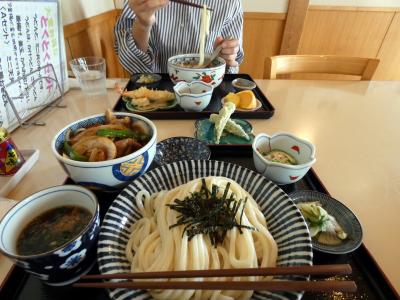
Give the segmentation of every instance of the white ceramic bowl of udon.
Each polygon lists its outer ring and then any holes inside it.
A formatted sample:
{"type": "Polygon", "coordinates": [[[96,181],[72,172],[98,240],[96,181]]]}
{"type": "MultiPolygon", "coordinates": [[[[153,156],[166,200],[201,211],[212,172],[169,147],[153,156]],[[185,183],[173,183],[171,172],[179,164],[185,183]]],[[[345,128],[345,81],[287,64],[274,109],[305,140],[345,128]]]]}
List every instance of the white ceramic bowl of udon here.
{"type": "MultiPolygon", "coordinates": [[[[278,248],[277,266],[288,266],[311,265],[313,255],[310,235],[303,217],[291,199],[277,186],[258,173],[234,164],[220,161],[206,160],[190,160],[164,165],[148,172],[134,181],[114,200],[103,221],[100,232],[97,252],[99,269],[101,274],[110,274],[131,272],[130,264],[125,255],[125,251],[132,225],[141,217],[140,210],[137,206],[136,197],[139,191],[146,190],[151,194],[164,190],[169,190],[195,179],[210,176],[224,176],[235,181],[252,196],[259,206],[266,219],[269,231],[276,241],[278,248]]],[[[134,300],[149,299],[149,294],[145,291],[126,289],[108,289],[110,298],[115,300],[130,299],[134,300]]],[[[280,292],[256,291],[251,299],[264,300],[271,299],[292,300],[301,298],[302,292],[280,292]]],[[[290,278],[283,276],[276,276],[275,280],[305,280],[305,277],[290,278]]]]}
{"type": "Polygon", "coordinates": [[[171,81],[175,84],[179,82],[186,82],[199,81],[199,80],[212,85],[215,88],[220,85],[224,77],[226,67],[226,63],[224,59],[220,57],[218,57],[212,62],[211,66],[206,68],[186,67],[180,66],[181,63],[191,61],[199,61],[199,54],[183,54],[170,57],[168,60],[168,71],[171,81]]]}
{"type": "Polygon", "coordinates": [[[156,151],[157,131],[153,122],[145,117],[135,114],[129,113],[115,112],[114,114],[117,118],[128,117],[134,120],[138,120],[142,121],[148,125],[151,131],[151,138],[148,143],[138,150],[128,155],[115,159],[97,162],[86,162],[73,160],[65,157],[61,154],[61,149],[68,129],[75,130],[105,123],[105,114],[92,115],[74,122],[61,129],[55,136],[51,144],[53,153],[61,165],[74,182],[80,185],[94,189],[110,191],[120,189],[124,187],[130,182],[144,173],[148,169],[152,162],[156,151]]]}

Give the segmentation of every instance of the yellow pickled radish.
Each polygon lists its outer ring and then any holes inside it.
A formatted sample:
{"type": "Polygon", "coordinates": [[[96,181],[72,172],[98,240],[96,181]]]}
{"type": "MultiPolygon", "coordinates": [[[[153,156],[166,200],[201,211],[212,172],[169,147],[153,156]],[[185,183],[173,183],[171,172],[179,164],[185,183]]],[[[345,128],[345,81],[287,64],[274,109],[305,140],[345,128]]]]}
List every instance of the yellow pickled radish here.
{"type": "Polygon", "coordinates": [[[239,96],[236,94],[231,92],[225,96],[224,99],[225,101],[234,103],[238,108],[239,105],[241,100],[239,96]]]}
{"type": "Polygon", "coordinates": [[[236,94],[240,99],[239,107],[246,109],[252,109],[256,108],[257,104],[257,101],[255,96],[253,92],[249,90],[247,90],[239,92],[236,94]]]}

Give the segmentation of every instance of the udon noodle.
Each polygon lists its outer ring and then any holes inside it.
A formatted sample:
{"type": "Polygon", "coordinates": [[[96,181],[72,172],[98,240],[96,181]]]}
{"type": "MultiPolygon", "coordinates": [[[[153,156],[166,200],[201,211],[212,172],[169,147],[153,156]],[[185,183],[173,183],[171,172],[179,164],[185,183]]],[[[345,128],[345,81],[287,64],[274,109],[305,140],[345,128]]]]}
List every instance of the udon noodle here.
{"type": "Polygon", "coordinates": [[[204,5],[202,11],[201,16],[200,35],[200,50],[199,65],[201,65],[204,63],[205,53],[205,45],[206,37],[209,33],[210,23],[210,18],[211,18],[209,10],[208,10],[206,5],[204,5]]]}
{"type": "MultiPolygon", "coordinates": [[[[247,198],[243,211],[241,206],[234,218],[243,224],[254,229],[241,229],[242,233],[235,227],[229,230],[222,243],[216,246],[212,245],[208,234],[197,234],[190,240],[182,225],[171,228],[177,221],[179,213],[166,205],[174,203],[174,199],[182,199],[194,192],[198,192],[203,184],[201,179],[194,180],[168,191],[162,191],[151,195],[146,191],[141,191],[137,194],[136,203],[143,217],[133,224],[130,237],[126,249],[126,255],[131,264],[131,272],[187,270],[198,269],[240,268],[263,267],[272,267],[276,265],[277,253],[277,245],[267,228],[265,217],[250,194],[234,181],[224,177],[206,177],[205,181],[209,190],[214,185],[219,186],[218,193],[222,193],[229,182],[228,198],[233,193],[235,200],[247,198]]],[[[150,290],[151,295],[156,299],[249,299],[254,291],[213,291],[191,290],[150,290]]],[[[267,280],[271,278],[251,277],[238,277],[233,280],[267,280]]],[[[231,278],[207,278],[207,280],[232,280],[231,278]]],[[[180,279],[183,280],[204,280],[198,278],[194,279],[180,279]]]]}

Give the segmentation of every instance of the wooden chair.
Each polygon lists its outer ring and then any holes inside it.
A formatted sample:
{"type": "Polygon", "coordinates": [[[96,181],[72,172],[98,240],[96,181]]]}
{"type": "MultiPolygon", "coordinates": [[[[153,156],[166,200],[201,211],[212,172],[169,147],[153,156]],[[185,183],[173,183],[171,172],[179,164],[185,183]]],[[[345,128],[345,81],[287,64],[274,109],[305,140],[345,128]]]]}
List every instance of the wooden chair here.
{"type": "Polygon", "coordinates": [[[276,79],[278,75],[301,73],[335,74],[361,76],[361,80],[371,80],[372,77],[379,63],[379,59],[335,56],[331,55],[282,55],[280,56],[267,57],[265,61],[264,76],[265,79],[276,79]]]}

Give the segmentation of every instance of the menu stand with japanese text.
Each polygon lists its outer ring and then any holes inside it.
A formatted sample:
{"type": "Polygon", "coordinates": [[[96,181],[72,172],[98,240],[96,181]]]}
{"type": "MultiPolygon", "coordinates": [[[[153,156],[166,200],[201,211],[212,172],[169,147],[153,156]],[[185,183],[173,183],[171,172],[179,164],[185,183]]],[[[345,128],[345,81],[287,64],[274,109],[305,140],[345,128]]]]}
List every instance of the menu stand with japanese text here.
{"type": "Polygon", "coordinates": [[[63,99],[63,94],[61,86],[57,78],[56,73],[52,64],[48,64],[24,76],[20,77],[6,85],[2,90],[2,94],[4,94],[6,103],[10,105],[20,126],[24,128],[34,125],[42,126],[47,125],[43,122],[38,121],[32,122],[28,122],[26,121],[34,115],[30,111],[48,107],[64,108],[67,106],[61,103],[63,99]],[[51,93],[49,93],[48,99],[45,99],[41,104],[31,107],[24,106],[23,111],[19,111],[17,107],[21,107],[18,103],[22,101],[24,103],[29,103],[26,98],[29,97],[30,91],[34,89],[36,84],[40,85],[43,81],[48,83],[50,82],[54,83],[54,88],[51,93]],[[37,78],[32,81],[22,93],[14,97],[11,96],[6,89],[15,90],[14,87],[19,84],[18,81],[25,81],[27,77],[34,76],[36,72],[40,74],[43,69],[47,69],[51,70],[48,76],[37,76],[37,78]]]}
{"type": "Polygon", "coordinates": [[[46,107],[52,106],[62,100],[62,95],[68,88],[65,48],[60,15],[60,3],[56,0],[20,0],[6,1],[0,0],[0,54],[0,89],[1,93],[0,106],[0,123],[10,131],[20,126],[25,127],[31,125],[26,121],[46,107]]]}

